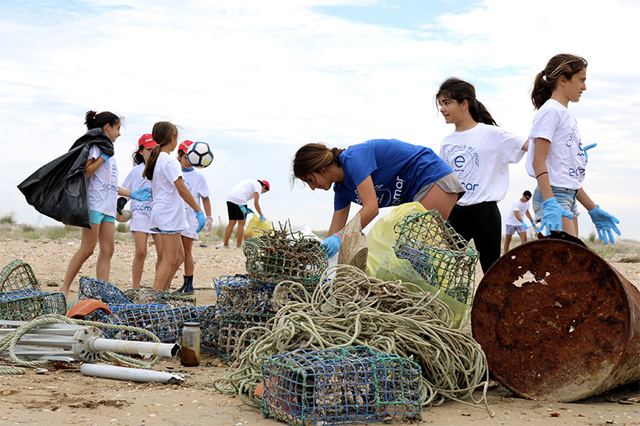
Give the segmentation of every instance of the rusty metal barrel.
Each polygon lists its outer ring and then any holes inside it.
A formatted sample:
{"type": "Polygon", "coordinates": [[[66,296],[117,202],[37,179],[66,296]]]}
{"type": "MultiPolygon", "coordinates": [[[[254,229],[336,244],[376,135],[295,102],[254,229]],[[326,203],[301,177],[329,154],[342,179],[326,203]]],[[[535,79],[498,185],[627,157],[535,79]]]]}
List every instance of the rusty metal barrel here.
{"type": "Polygon", "coordinates": [[[640,380],[640,291],[597,254],[586,247],[567,240],[540,239],[519,246],[502,256],[487,272],[478,286],[472,310],[472,333],[486,354],[490,371],[501,384],[519,396],[532,399],[565,402],[576,401],[630,383],[640,380]]]}

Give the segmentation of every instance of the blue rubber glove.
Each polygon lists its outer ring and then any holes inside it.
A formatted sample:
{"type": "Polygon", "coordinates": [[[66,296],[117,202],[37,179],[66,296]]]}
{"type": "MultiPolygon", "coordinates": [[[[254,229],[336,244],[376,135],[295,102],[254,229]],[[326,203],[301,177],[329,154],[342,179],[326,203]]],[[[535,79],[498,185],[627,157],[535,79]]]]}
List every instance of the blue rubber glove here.
{"type": "Polygon", "coordinates": [[[200,211],[196,213],[196,218],[198,221],[198,225],[196,229],[196,233],[198,233],[203,229],[206,224],[206,219],[204,211],[200,211]]]}
{"type": "Polygon", "coordinates": [[[111,157],[103,153],[101,153],[99,157],[104,159],[105,164],[109,159],[111,157]]]}
{"type": "Polygon", "coordinates": [[[333,257],[338,251],[340,246],[341,240],[339,236],[334,234],[323,241],[323,245],[327,254],[328,258],[333,257]]]}
{"type": "Polygon", "coordinates": [[[525,230],[529,229],[528,228],[527,224],[523,221],[521,223],[525,230]]]}
{"type": "Polygon", "coordinates": [[[588,163],[588,156],[587,152],[588,150],[597,146],[597,143],[593,143],[593,144],[588,145],[583,148],[583,150],[585,157],[585,162],[588,163]]]}
{"type": "Polygon", "coordinates": [[[602,241],[606,244],[609,242],[614,243],[614,240],[612,231],[616,232],[619,236],[621,234],[616,224],[620,223],[616,217],[604,211],[597,204],[597,207],[588,212],[597,230],[599,238],[602,241]]]}
{"type": "Polygon", "coordinates": [[[151,189],[150,187],[144,187],[146,188],[142,188],[132,191],[130,197],[132,199],[143,202],[152,200],[151,189]]]}
{"type": "Polygon", "coordinates": [[[254,212],[251,208],[247,207],[246,208],[247,214],[251,213],[255,213],[254,212]]]}
{"type": "Polygon", "coordinates": [[[539,231],[544,233],[544,229],[547,228],[547,233],[544,235],[549,235],[550,231],[562,231],[562,216],[566,217],[569,219],[573,219],[573,215],[564,209],[557,201],[555,197],[551,197],[543,202],[543,217],[540,226],[539,231]]]}
{"type": "Polygon", "coordinates": [[[261,215],[260,218],[260,220],[264,222],[265,220],[266,222],[266,219],[264,215],[261,215]]]}

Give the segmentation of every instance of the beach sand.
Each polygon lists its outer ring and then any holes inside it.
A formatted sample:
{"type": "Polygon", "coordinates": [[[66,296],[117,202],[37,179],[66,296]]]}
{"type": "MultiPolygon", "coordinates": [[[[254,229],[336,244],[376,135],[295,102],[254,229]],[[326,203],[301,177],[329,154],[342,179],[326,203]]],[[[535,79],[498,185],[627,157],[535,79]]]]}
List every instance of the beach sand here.
{"type": "MultiPolygon", "coordinates": [[[[25,375],[0,375],[0,425],[35,424],[63,425],[68,424],[99,425],[267,425],[285,424],[263,417],[260,410],[243,404],[238,397],[220,394],[212,386],[213,379],[223,377],[229,370],[215,357],[203,351],[201,364],[197,367],[182,367],[177,359],[167,359],[156,365],[155,370],[192,374],[182,385],[144,384],[83,376],[79,371],[79,366],[37,373],[29,368],[25,375]]],[[[452,401],[424,410],[421,424],[448,425],[527,425],[531,424],[574,425],[640,425],[640,383],[633,383],[598,396],[574,403],[538,402],[517,397],[498,383],[493,383],[488,394],[488,403],[496,416],[490,417],[483,406],[471,406],[452,401]]],[[[57,291],[70,258],[80,245],[78,239],[34,240],[0,238],[0,265],[4,266],[14,259],[20,259],[31,265],[44,291],[57,291]]],[[[212,286],[212,277],[246,272],[242,250],[217,248],[215,243],[194,244],[196,298],[198,305],[215,304],[215,292],[212,286]]],[[[134,247],[132,240],[117,240],[111,270],[111,282],[123,290],[130,288],[131,262],[134,247]]],[[[640,282],[640,263],[611,263],[625,278],[637,286],[640,282]]],[[[150,245],[142,285],[148,288],[152,286],[155,261],[155,251],[150,245]]],[[[85,263],[80,275],[95,276],[96,253],[85,263]]],[[[182,271],[178,270],[171,289],[177,289],[182,283],[182,271]]],[[[69,300],[77,299],[78,279],[71,287],[69,300]]]]}

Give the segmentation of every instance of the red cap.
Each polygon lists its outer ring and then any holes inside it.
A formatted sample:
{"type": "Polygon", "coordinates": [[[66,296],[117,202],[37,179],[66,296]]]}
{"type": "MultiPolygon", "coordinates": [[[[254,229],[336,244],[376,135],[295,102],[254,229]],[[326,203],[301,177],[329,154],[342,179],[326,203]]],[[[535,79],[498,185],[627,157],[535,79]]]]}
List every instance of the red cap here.
{"type": "Polygon", "coordinates": [[[153,148],[158,145],[157,144],[153,139],[151,134],[145,134],[140,137],[140,138],[138,142],[139,146],[140,147],[144,146],[146,148],[153,148]]]}
{"type": "Polygon", "coordinates": [[[179,146],[178,151],[182,151],[182,152],[186,153],[188,152],[188,148],[193,144],[193,141],[188,140],[184,140],[179,146]]]}
{"type": "Polygon", "coordinates": [[[265,185],[268,192],[270,189],[270,185],[268,181],[264,180],[259,180],[257,181],[264,185],[265,185]]]}

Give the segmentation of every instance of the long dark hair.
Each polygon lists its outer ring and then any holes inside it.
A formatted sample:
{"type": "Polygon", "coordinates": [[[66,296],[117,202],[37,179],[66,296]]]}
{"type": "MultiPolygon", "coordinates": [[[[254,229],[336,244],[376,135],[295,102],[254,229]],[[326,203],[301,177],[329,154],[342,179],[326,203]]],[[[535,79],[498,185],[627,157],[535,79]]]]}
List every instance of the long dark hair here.
{"type": "Polygon", "coordinates": [[[155,167],[162,146],[166,145],[172,142],[173,138],[178,136],[178,127],[172,123],[163,121],[154,124],[152,131],[152,138],[157,144],[151,152],[150,156],[143,173],[143,177],[146,177],[150,182],[153,178],[155,167]]]}
{"type": "Polygon", "coordinates": [[[133,162],[134,166],[144,163],[144,158],[142,154],[142,150],[145,149],[144,146],[140,146],[137,150],[133,152],[132,157],[133,162]]]}
{"type": "Polygon", "coordinates": [[[308,175],[334,163],[341,167],[339,156],[345,149],[331,148],[330,150],[324,143],[310,143],[301,147],[296,153],[292,163],[293,175],[292,182],[296,178],[301,179],[308,175]]]}
{"type": "Polygon", "coordinates": [[[116,126],[117,124],[123,122],[121,118],[112,112],[106,111],[99,113],[95,111],[91,110],[86,112],[85,119],[85,124],[88,130],[95,128],[103,128],[106,124],[110,124],[112,126],[116,126]]]}
{"type": "Polygon", "coordinates": [[[436,106],[438,106],[438,99],[440,96],[444,96],[461,103],[465,100],[468,102],[470,114],[474,121],[490,125],[497,125],[496,122],[483,104],[476,99],[476,95],[475,88],[472,84],[460,79],[452,77],[444,81],[440,86],[435,98],[436,100],[436,106]]]}
{"type": "Polygon", "coordinates": [[[588,66],[587,61],[582,57],[570,54],[558,54],[551,58],[544,69],[536,75],[531,95],[532,102],[536,110],[541,108],[544,103],[551,98],[553,91],[556,88],[559,77],[564,76],[569,81],[572,76],[588,66]]]}

